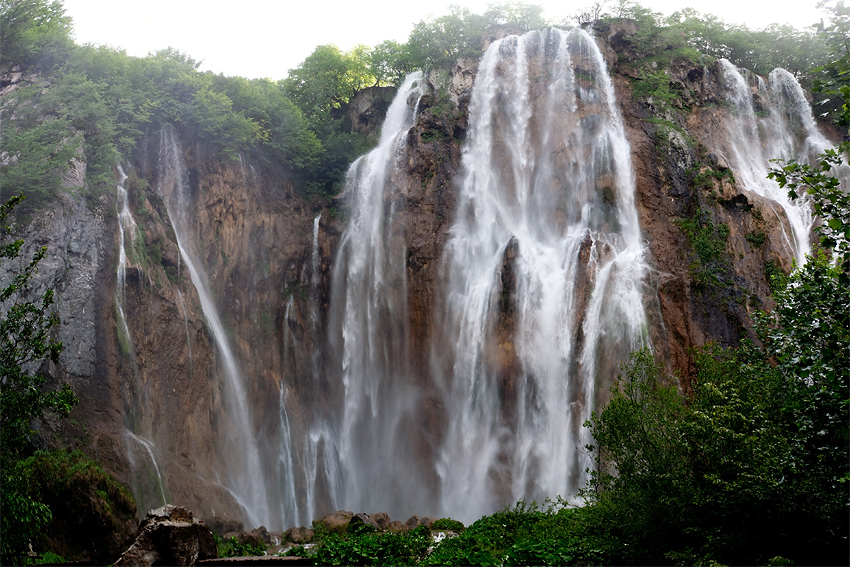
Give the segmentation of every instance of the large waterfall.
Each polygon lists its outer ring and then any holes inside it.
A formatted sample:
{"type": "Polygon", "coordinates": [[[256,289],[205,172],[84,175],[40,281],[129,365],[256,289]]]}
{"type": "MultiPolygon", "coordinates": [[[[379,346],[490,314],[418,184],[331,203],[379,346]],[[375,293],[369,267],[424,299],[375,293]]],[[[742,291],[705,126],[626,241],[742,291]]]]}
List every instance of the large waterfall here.
{"type": "MultiPolygon", "coordinates": [[[[690,304],[668,319],[660,298],[689,303],[687,276],[664,273],[680,287],[649,289],[650,269],[676,271],[678,260],[649,252],[639,227],[635,165],[610,75],[595,39],[583,31],[550,29],[494,40],[479,62],[470,94],[469,83],[451,93],[470,114],[438,141],[432,128],[447,99],[440,73],[408,75],[388,109],[378,145],[350,166],[343,192],[345,223],[319,198],[298,199],[285,174],[250,174],[262,188],[259,197],[228,177],[228,163],[188,172],[175,130],[165,126],[144,159],[156,158],[154,185],[173,233],[177,251],[169,244],[169,268],[176,260],[178,279],[157,296],[176,303],[179,326],[173,325],[169,343],[187,341],[187,374],[210,382],[211,407],[199,403],[216,446],[178,455],[150,398],[156,389],[139,386],[126,418],[132,462],[148,476],[149,501],[177,499],[195,477],[226,492],[224,517],[241,504],[247,528],[306,525],[329,511],[386,512],[399,521],[414,514],[452,517],[467,522],[521,500],[574,499],[592,465],[585,421],[608,401],[611,384],[632,351],[642,347],[696,344],[710,334],[689,319],[690,304]],[[257,218],[230,231],[230,250],[245,251],[232,272],[216,272],[203,253],[214,224],[257,218]],[[233,300],[251,276],[251,302],[233,300]],[[169,481],[170,469],[193,479],[180,485],[169,481]],[[192,210],[209,190],[203,215],[192,210]],[[658,330],[670,321],[682,324],[675,331],[658,330]],[[466,139],[451,141],[465,125],[466,139]],[[427,253],[416,247],[429,237],[427,253]],[[427,202],[434,193],[446,202],[427,202]],[[197,175],[215,183],[194,183],[197,175]]],[[[746,191],[766,217],[775,212],[786,238],[772,226],[760,262],[786,254],[801,263],[810,249],[813,218],[807,202],[792,202],[767,175],[770,158],[808,160],[828,146],[795,79],[779,68],[766,81],[720,60],[710,92],[726,99],[691,112],[717,121],[701,132],[701,142],[734,171],[737,191],[746,191]]],[[[119,240],[115,298],[117,326],[125,357],[143,344],[133,287],[137,228],[130,213],[123,169],[117,189],[119,240]]],[[[664,208],[652,209],[652,183],[664,176],[639,169],[645,230],[656,253],[657,226],[666,222],[664,208]]],[[[667,252],[686,256],[683,232],[672,229],[667,252]]],[[[139,212],[140,227],[154,232],[154,219],[139,212]]]]}
{"type": "Polygon", "coordinates": [[[345,498],[340,504],[375,510],[397,510],[399,501],[416,495],[417,463],[412,461],[403,427],[412,419],[411,412],[416,403],[417,389],[411,378],[407,352],[408,322],[407,309],[406,252],[403,227],[397,217],[403,198],[399,189],[403,184],[407,132],[413,124],[417,102],[423,92],[422,73],[408,75],[388,111],[378,147],[355,162],[349,170],[345,190],[351,206],[348,226],[342,237],[334,271],[334,285],[331,309],[331,341],[340,363],[342,409],[337,426],[340,479],[329,479],[329,484],[338,486],[345,498]]]}
{"type": "Polygon", "coordinates": [[[594,40],[582,31],[563,32],[555,29],[496,41],[484,55],[474,84],[458,209],[446,255],[447,288],[441,341],[434,353],[447,411],[448,427],[438,461],[442,510],[467,521],[519,499],[575,494],[589,463],[583,446],[590,442],[581,425],[604,398],[619,363],[646,341],[641,287],[646,270],[634,201],[635,184],[629,148],[606,67],[594,40]]]}
{"type": "Polygon", "coordinates": [[[431,368],[412,368],[409,358],[405,234],[397,209],[403,203],[406,134],[413,122],[420,75],[409,76],[389,111],[378,148],[352,165],[347,186],[351,216],[335,266],[330,333],[337,332],[341,415],[337,426],[341,506],[397,514],[436,513],[469,520],[519,499],[574,494],[588,464],[582,423],[605,397],[611,376],[630,352],[647,341],[641,289],[646,270],[634,202],[635,185],[629,149],[605,64],[593,39],[584,32],[551,30],[498,40],[485,52],[474,86],[456,218],[443,260],[446,282],[442,311],[434,335],[431,368]],[[416,421],[427,389],[437,392],[444,412],[443,430],[424,435],[416,421]]]}

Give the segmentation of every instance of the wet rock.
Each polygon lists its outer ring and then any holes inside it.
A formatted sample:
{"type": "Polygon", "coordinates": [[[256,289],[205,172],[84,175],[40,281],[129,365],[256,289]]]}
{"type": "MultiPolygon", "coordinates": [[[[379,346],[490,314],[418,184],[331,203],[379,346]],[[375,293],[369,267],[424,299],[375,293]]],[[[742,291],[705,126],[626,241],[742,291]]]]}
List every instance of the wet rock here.
{"type": "Polygon", "coordinates": [[[227,519],[219,517],[213,517],[213,518],[205,520],[206,525],[216,534],[222,537],[229,532],[240,532],[244,531],[244,526],[242,522],[234,519],[227,519]]]}
{"type": "Polygon", "coordinates": [[[419,526],[420,525],[420,521],[419,517],[414,515],[409,518],[404,524],[407,529],[408,530],[412,530],[419,526]]]}
{"type": "Polygon", "coordinates": [[[422,517],[419,521],[419,525],[423,525],[429,528],[433,525],[433,523],[437,521],[439,518],[431,516],[424,516],[426,517],[422,517]]]}
{"type": "Polygon", "coordinates": [[[311,543],[313,539],[314,533],[312,529],[303,526],[301,527],[295,527],[291,528],[284,533],[283,538],[285,540],[297,544],[304,544],[311,543]]]}
{"type": "Polygon", "coordinates": [[[352,132],[364,133],[370,135],[375,135],[379,133],[387,111],[395,95],[396,89],[392,87],[370,87],[358,91],[350,100],[348,111],[352,132]]]}
{"type": "Polygon", "coordinates": [[[383,512],[379,512],[370,515],[371,519],[375,521],[381,530],[386,530],[389,525],[391,521],[390,517],[387,513],[383,512]]]}
{"type": "Polygon", "coordinates": [[[395,521],[391,521],[387,527],[386,531],[390,533],[401,533],[409,531],[406,525],[398,520],[393,520],[395,521]]]}
{"type": "Polygon", "coordinates": [[[375,520],[371,518],[369,514],[363,513],[358,513],[352,517],[349,526],[349,530],[361,524],[367,525],[371,527],[377,531],[381,529],[379,525],[375,520]]]}
{"type": "Polygon", "coordinates": [[[346,533],[349,525],[354,515],[354,512],[344,511],[339,511],[333,512],[313,522],[314,529],[321,525],[330,533],[335,533],[342,534],[346,533]]]}
{"type": "Polygon", "coordinates": [[[141,566],[164,565],[194,565],[200,560],[217,558],[217,551],[212,532],[204,523],[194,523],[191,511],[181,507],[168,505],[149,512],[140,525],[140,533],[135,542],[119,558],[114,565],[141,566]]]}

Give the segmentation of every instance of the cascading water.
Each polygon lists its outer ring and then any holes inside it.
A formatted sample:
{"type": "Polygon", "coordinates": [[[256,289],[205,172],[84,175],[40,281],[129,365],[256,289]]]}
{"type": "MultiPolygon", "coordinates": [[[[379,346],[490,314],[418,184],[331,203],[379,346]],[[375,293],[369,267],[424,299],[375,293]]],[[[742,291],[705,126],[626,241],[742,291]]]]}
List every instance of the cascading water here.
{"type": "MultiPolygon", "coordinates": [[[[117,185],[119,256],[116,272],[116,310],[118,321],[118,333],[120,346],[129,361],[133,375],[138,375],[138,368],[136,364],[133,340],[126,317],[126,300],[125,296],[127,267],[130,263],[130,256],[127,252],[127,237],[129,236],[130,248],[135,259],[136,249],[136,241],[139,231],[129,207],[128,195],[125,184],[128,177],[120,164],[118,168],[119,179],[117,185]]],[[[157,486],[162,505],[167,503],[164,483],[154,451],[156,447],[152,442],[128,429],[126,435],[128,441],[127,452],[134,469],[146,475],[147,462],[136,465],[136,454],[134,444],[141,445],[147,458],[150,462],[156,475],[157,486]]],[[[149,391],[135,392],[138,397],[135,403],[135,419],[130,419],[135,428],[149,430],[149,424],[139,417],[148,414],[150,406],[149,391]]]]}
{"type": "MultiPolygon", "coordinates": [[[[348,172],[345,191],[350,203],[350,220],[341,240],[333,277],[330,325],[339,334],[330,338],[340,364],[342,391],[339,397],[343,404],[340,417],[330,431],[327,423],[312,432],[313,439],[328,448],[327,432],[339,439],[334,444],[339,456],[339,469],[326,462],[327,472],[343,472],[342,477],[328,478],[323,481],[331,490],[345,495],[345,501],[338,504],[365,510],[384,510],[393,513],[406,508],[418,492],[413,484],[418,476],[407,467],[416,466],[407,457],[409,448],[404,437],[399,435],[404,419],[416,404],[417,392],[411,383],[406,344],[408,334],[406,256],[403,228],[397,217],[403,197],[398,189],[403,186],[407,132],[414,123],[416,105],[424,90],[422,73],[413,73],[407,77],[388,110],[378,146],[353,164],[348,172]]],[[[312,457],[319,453],[318,447],[307,448],[312,457]]]]}
{"type": "Polygon", "coordinates": [[[817,128],[811,109],[797,80],[784,69],[776,69],[770,73],[767,86],[763,80],[737,68],[727,60],[721,59],[721,79],[727,91],[727,101],[732,108],[725,121],[728,135],[718,150],[731,166],[740,184],[747,190],[769,199],[779,205],[787,218],[791,234],[785,233],[788,249],[800,266],[805,260],[805,255],[811,252],[810,238],[814,219],[807,199],[789,200],[786,189],[780,188],[776,182],[767,178],[771,159],[795,160],[801,163],[812,163],[818,154],[831,145],[817,128]],[[762,106],[757,109],[752,98],[756,93],[762,106]]]}
{"type": "Polygon", "coordinates": [[[495,41],[482,58],[473,88],[456,219],[445,252],[447,287],[443,323],[437,330],[433,360],[442,389],[447,425],[437,465],[441,488],[441,513],[467,521],[521,499],[574,495],[589,463],[583,446],[591,441],[581,425],[605,398],[611,378],[631,351],[647,342],[641,287],[647,272],[634,201],[635,185],[628,144],[605,63],[593,39],[580,29],[567,32],[553,29],[495,41]]]}
{"type": "Polygon", "coordinates": [[[118,331],[122,347],[127,353],[132,353],[133,349],[132,339],[126,319],[125,312],[125,299],[126,271],[129,260],[126,250],[126,235],[129,234],[132,247],[134,251],[138,229],[129,207],[127,191],[124,184],[128,178],[120,164],[118,167],[119,179],[116,189],[117,190],[119,239],[119,256],[116,279],[116,305],[119,327],[118,331]]]}
{"type": "Polygon", "coordinates": [[[210,292],[209,286],[191,238],[191,215],[188,176],[174,129],[170,127],[163,127],[160,139],[159,164],[160,177],[158,191],[164,202],[176,239],[182,261],[197,292],[203,312],[221,358],[224,381],[223,398],[229,423],[225,429],[229,435],[223,442],[223,452],[229,466],[221,485],[229,490],[244,508],[250,525],[278,525],[278,518],[271,519],[269,502],[266,497],[266,485],[252,422],[250,407],[246,392],[246,385],[210,292]]]}
{"type": "MultiPolygon", "coordinates": [[[[145,450],[154,468],[161,498],[162,498],[162,505],[167,504],[167,501],[163,479],[160,470],[154,451],[156,448],[154,444],[148,440],[129,431],[126,431],[126,436],[131,440],[141,445],[145,450]]],[[[129,452],[131,462],[133,462],[133,453],[129,452]]]]}

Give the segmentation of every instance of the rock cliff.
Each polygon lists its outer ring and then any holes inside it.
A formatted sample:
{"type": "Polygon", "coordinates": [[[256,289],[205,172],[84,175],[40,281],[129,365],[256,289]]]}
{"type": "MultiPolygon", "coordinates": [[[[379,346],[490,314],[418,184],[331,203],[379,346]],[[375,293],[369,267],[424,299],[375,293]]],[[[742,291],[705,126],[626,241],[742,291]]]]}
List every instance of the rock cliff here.
{"type": "MultiPolygon", "coordinates": [[[[230,479],[239,468],[231,449],[237,416],[227,409],[222,356],[181,253],[163,196],[162,133],[153,125],[124,167],[129,206],[138,230],[126,236],[127,259],[124,280],[117,276],[120,240],[117,191],[89,204],[67,193],[19,231],[29,247],[49,246],[33,291],[56,288],[60,338],[65,346],[59,365],[47,369],[54,379],[70,382],[82,400],[68,423],[45,425],[93,456],[134,491],[141,511],[172,502],[193,509],[200,518],[253,519],[230,479]]],[[[294,456],[285,446],[308,435],[309,415],[335,394],[328,317],[335,257],[346,222],[346,195],[330,203],[306,194],[293,181],[285,164],[263,165],[247,156],[235,161],[224,160],[178,129],[177,153],[185,166],[191,237],[246,386],[251,430],[258,450],[269,510],[255,518],[276,530],[294,493],[302,506],[306,487],[291,483],[281,471],[312,459],[327,467],[320,454],[294,456]]],[[[675,98],[669,106],[635,91],[640,80],[629,65],[629,28],[605,30],[599,39],[611,71],[632,152],[640,227],[650,258],[651,273],[645,295],[652,346],[686,388],[693,365],[687,349],[713,340],[730,346],[749,335],[752,312],[771,307],[769,274],[790,271],[793,255],[788,248],[786,216],[768,199],[744,188],[732,167],[722,156],[725,108],[720,62],[706,68],[675,60],[666,73],[675,98]]],[[[449,70],[431,70],[406,147],[405,173],[396,203],[406,251],[407,345],[413,373],[427,373],[431,358],[435,312],[445,281],[442,257],[457,206],[456,188],[477,61],[464,59],[449,70]]],[[[351,106],[352,124],[373,134],[387,105],[386,92],[376,91],[351,106]]],[[[439,436],[443,409],[437,393],[429,390],[416,426],[439,436]]],[[[503,286],[510,296],[510,258],[506,258],[503,286]]],[[[503,365],[514,364],[506,337],[503,365]]],[[[504,334],[510,335],[510,312],[505,313],[504,334]]],[[[428,447],[417,447],[411,454],[428,454],[428,447]]]]}

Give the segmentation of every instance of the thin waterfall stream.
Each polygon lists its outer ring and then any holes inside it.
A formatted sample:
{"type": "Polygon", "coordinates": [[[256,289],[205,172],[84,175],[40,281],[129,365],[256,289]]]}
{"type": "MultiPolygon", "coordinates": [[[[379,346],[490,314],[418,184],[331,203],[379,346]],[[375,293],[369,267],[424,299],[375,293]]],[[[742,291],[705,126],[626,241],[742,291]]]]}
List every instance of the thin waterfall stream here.
{"type": "Polygon", "coordinates": [[[166,206],[168,216],[175,234],[181,259],[198,294],[202,310],[221,358],[224,382],[225,404],[230,422],[229,429],[232,433],[224,441],[224,449],[229,465],[223,484],[234,496],[244,508],[249,522],[255,525],[267,524],[272,525],[269,504],[266,495],[266,486],[258,448],[252,424],[251,406],[247,397],[247,386],[227,337],[225,329],[212,298],[206,276],[196,255],[190,235],[191,204],[186,169],[174,129],[170,127],[164,127],[160,136],[160,177],[158,191],[166,206]]]}

